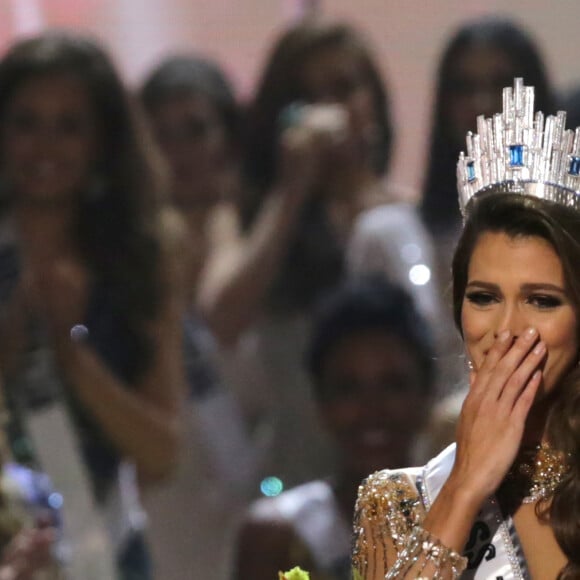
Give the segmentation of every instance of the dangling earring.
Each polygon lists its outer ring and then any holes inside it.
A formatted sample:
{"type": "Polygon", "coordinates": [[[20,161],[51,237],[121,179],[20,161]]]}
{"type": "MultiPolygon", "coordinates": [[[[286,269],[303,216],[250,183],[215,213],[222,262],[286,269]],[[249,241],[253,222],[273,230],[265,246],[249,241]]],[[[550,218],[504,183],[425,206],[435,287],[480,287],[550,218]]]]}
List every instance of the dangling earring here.
{"type": "Polygon", "coordinates": [[[467,367],[470,372],[473,372],[474,370],[474,366],[472,361],[470,360],[472,359],[467,358],[466,361],[467,367]]]}

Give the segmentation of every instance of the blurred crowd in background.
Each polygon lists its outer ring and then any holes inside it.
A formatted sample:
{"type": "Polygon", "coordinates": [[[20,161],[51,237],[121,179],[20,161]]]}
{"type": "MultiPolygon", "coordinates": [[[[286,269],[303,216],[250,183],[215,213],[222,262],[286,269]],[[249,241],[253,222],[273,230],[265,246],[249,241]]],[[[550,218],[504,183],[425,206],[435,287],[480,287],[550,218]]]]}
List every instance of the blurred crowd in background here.
{"type": "Polygon", "coordinates": [[[466,365],[448,303],[450,256],[461,226],[455,186],[455,161],[478,114],[489,116],[501,109],[501,90],[519,76],[536,88],[537,107],[548,114],[563,106],[580,122],[579,92],[556,92],[537,41],[518,22],[501,17],[486,17],[464,23],[447,42],[438,64],[422,189],[413,193],[389,177],[397,121],[392,111],[388,80],[363,29],[314,17],[291,24],[274,39],[252,96],[242,100],[220,63],[196,51],[169,54],[135,87],[124,82],[105,43],[74,31],[47,30],[12,43],[0,59],[0,364],[3,474],[0,495],[0,570],[11,570],[11,578],[276,580],[278,571],[300,564],[317,580],[348,580],[352,512],[358,484],[376,469],[419,463],[453,441],[454,424],[466,386],[466,365]]]}

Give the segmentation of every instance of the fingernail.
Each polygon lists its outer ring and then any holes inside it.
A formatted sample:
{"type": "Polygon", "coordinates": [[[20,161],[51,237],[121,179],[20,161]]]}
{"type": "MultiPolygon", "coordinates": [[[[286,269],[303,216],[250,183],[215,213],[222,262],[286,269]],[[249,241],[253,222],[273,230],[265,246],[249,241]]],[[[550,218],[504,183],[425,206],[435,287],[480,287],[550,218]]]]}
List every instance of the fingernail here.
{"type": "Polygon", "coordinates": [[[510,331],[506,329],[507,330],[502,331],[498,336],[498,340],[501,342],[505,342],[510,336],[510,331]]]}
{"type": "Polygon", "coordinates": [[[531,339],[535,337],[537,333],[537,332],[535,328],[528,328],[525,333],[525,336],[527,339],[531,339]]]}
{"type": "Polygon", "coordinates": [[[544,343],[543,342],[539,342],[535,347],[533,350],[533,351],[536,355],[540,355],[544,353],[546,348],[544,343]]]}

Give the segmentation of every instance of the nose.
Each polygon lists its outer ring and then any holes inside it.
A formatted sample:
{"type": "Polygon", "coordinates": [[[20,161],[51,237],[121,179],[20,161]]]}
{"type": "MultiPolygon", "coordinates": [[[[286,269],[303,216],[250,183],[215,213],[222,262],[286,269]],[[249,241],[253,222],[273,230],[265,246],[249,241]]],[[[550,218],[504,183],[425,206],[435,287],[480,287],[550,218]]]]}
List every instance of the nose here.
{"type": "Polygon", "coordinates": [[[517,303],[510,303],[506,301],[501,309],[499,309],[497,319],[495,322],[494,337],[497,338],[499,334],[508,329],[515,339],[522,334],[530,325],[524,312],[519,308],[517,303]]]}

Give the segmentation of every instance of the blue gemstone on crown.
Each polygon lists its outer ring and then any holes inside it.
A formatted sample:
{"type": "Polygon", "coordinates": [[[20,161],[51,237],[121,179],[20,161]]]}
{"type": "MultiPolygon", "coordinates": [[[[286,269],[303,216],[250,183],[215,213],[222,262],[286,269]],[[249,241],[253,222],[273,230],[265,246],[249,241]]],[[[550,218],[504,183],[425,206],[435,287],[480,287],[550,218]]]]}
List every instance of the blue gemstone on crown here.
{"type": "Polygon", "coordinates": [[[466,164],[467,178],[467,182],[471,182],[475,181],[476,177],[475,170],[475,166],[473,161],[471,161],[466,164]]]}
{"type": "Polygon", "coordinates": [[[524,167],[524,145],[509,145],[510,161],[510,167],[524,167]]]}
{"type": "Polygon", "coordinates": [[[580,157],[575,156],[571,156],[570,159],[570,163],[568,173],[571,175],[576,176],[580,175],[580,157]]]}

